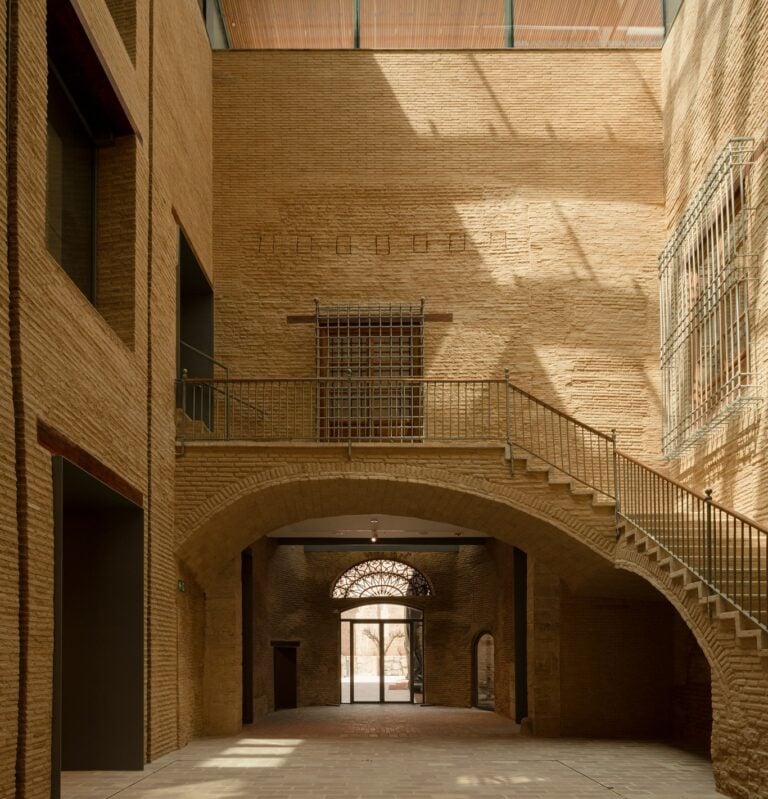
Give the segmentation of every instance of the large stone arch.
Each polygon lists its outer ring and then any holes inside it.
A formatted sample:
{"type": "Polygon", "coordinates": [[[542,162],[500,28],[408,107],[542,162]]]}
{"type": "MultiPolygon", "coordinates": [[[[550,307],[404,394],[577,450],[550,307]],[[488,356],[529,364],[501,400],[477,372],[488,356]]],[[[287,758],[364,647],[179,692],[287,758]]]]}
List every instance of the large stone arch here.
{"type": "MultiPolygon", "coordinates": [[[[766,670],[756,655],[745,650],[727,627],[711,618],[705,606],[698,602],[697,594],[687,592],[682,582],[672,580],[668,571],[630,545],[622,543],[616,548],[616,568],[638,575],[654,587],[674,608],[693,634],[710,667],[712,695],[712,727],[711,754],[717,785],[723,791],[739,781],[739,774],[743,767],[738,745],[734,745],[750,727],[749,716],[753,698],[742,693],[740,687],[759,677],[766,670]]],[[[750,740],[749,745],[754,746],[756,741],[750,740]]]]}
{"type": "MultiPolygon", "coordinates": [[[[520,475],[502,480],[411,463],[353,461],[345,463],[336,459],[325,464],[302,462],[251,471],[210,493],[178,522],[177,555],[204,589],[215,579],[220,570],[253,541],[280,527],[309,518],[373,512],[418,517],[479,530],[518,547],[546,563],[574,590],[632,595],[638,584],[666,598],[691,630],[711,666],[714,709],[734,707],[729,686],[733,684],[732,653],[708,621],[705,609],[689,601],[655,567],[655,562],[640,553],[628,561],[627,548],[616,544],[613,509],[593,506],[590,496],[574,495],[567,485],[550,485],[542,475],[520,475]]],[[[734,727],[735,714],[722,712],[715,722],[721,730],[734,727]]]]}
{"type": "Polygon", "coordinates": [[[530,491],[509,481],[506,485],[479,477],[459,475],[451,471],[397,464],[390,466],[352,462],[323,469],[302,464],[280,467],[249,475],[231,483],[194,508],[179,521],[177,554],[203,585],[246,546],[276,528],[308,518],[372,512],[417,517],[437,522],[446,522],[485,532],[547,560],[574,588],[589,582],[615,582],[613,515],[607,508],[593,508],[584,496],[573,496],[565,486],[547,486],[537,479],[536,486],[546,490],[530,491]]]}
{"type": "Polygon", "coordinates": [[[733,682],[721,667],[728,657],[702,606],[683,600],[685,592],[672,584],[648,557],[616,545],[613,509],[592,506],[591,497],[572,494],[564,484],[551,485],[539,479],[499,481],[438,468],[395,462],[333,461],[324,467],[316,462],[291,464],[254,472],[231,482],[182,516],[177,531],[177,555],[203,587],[246,546],[279,527],[305,519],[375,511],[454,524],[484,532],[542,559],[574,589],[623,593],[622,582],[630,572],[667,599],[691,629],[723,686],[733,682]]]}

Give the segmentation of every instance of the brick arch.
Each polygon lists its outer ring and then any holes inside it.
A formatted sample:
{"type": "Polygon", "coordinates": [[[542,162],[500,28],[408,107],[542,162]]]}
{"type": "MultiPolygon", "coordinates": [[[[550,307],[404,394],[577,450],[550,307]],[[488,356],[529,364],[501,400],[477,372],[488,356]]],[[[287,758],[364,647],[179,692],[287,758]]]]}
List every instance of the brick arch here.
{"type": "Polygon", "coordinates": [[[723,791],[738,778],[743,766],[733,742],[739,739],[744,729],[749,729],[749,721],[751,697],[742,693],[739,686],[752,680],[761,670],[761,664],[751,663],[749,656],[745,657],[737,641],[709,619],[706,608],[688,594],[681,583],[673,582],[666,571],[631,547],[620,545],[617,549],[616,568],[639,576],[656,589],[673,607],[692,633],[710,667],[711,703],[712,720],[711,757],[717,787],[723,791]]]}
{"type": "Polygon", "coordinates": [[[400,465],[350,463],[340,468],[338,463],[325,470],[303,465],[286,466],[249,475],[223,488],[191,511],[179,524],[176,554],[196,576],[202,586],[246,546],[275,529],[308,518],[373,512],[415,517],[462,526],[484,532],[545,559],[573,586],[596,579],[596,575],[615,573],[612,565],[615,542],[611,534],[612,514],[604,514],[591,525],[592,509],[566,491],[557,492],[557,502],[510,485],[438,469],[400,465]]]}
{"type": "Polygon", "coordinates": [[[687,595],[682,585],[673,583],[655,564],[635,551],[623,552],[616,559],[616,565],[618,569],[632,573],[640,577],[655,588],[673,607],[691,631],[709,664],[712,676],[713,700],[713,713],[717,706],[733,707],[730,686],[734,684],[737,677],[733,668],[733,663],[715,626],[710,621],[705,608],[687,595]],[[716,699],[715,692],[722,692],[722,698],[716,699]]]}

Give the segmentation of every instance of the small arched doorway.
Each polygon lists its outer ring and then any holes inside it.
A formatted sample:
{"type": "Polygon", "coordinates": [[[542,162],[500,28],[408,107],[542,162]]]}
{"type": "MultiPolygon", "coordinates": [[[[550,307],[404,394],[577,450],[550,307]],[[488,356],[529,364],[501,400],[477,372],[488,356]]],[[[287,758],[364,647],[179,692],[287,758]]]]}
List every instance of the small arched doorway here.
{"type": "Polygon", "coordinates": [[[479,635],[475,641],[473,663],[474,661],[474,677],[473,681],[474,689],[473,704],[480,709],[489,710],[495,710],[495,646],[493,637],[490,633],[486,632],[479,635]]]}

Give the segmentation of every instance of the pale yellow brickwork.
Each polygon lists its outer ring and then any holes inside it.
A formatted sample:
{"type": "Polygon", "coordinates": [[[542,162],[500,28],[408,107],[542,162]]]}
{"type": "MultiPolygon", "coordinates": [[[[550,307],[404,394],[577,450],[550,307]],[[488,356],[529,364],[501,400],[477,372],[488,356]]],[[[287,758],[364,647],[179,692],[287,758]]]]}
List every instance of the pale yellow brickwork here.
{"type": "Polygon", "coordinates": [[[426,367],[430,377],[500,376],[510,367],[513,382],[598,426],[618,429],[624,447],[647,454],[658,452],[658,342],[656,257],[663,243],[663,176],[658,52],[517,52],[510,53],[224,52],[214,54],[214,225],[217,353],[237,377],[314,375],[314,331],[311,325],[286,325],[286,314],[313,313],[313,297],[326,302],[415,302],[425,296],[427,311],[454,313],[453,324],[427,324],[426,367]]]}
{"type": "MultiPolygon", "coordinates": [[[[663,594],[697,638],[712,674],[713,764],[719,787],[730,796],[768,797],[766,662],[654,560],[624,539],[616,546],[614,511],[526,469],[519,456],[514,476],[501,448],[358,447],[349,461],[344,447],[190,445],[176,452],[174,406],[178,226],[182,227],[216,292],[216,353],[238,377],[314,375],[314,328],[285,322],[287,314],[312,314],[314,300],[369,303],[426,301],[427,312],[453,313],[453,321],[427,323],[426,369],[431,377],[503,376],[601,429],[617,428],[621,446],[650,462],[661,462],[656,258],[685,204],[729,135],[766,136],[766,5],[748,0],[686,0],[662,52],[211,52],[196,0],[75,0],[139,136],[102,155],[120,167],[100,201],[115,210],[102,231],[103,269],[114,277],[91,306],[45,249],[46,87],[45,0],[13,1],[11,170],[0,172],[0,252],[11,259],[0,275],[0,795],[44,799],[50,788],[53,506],[50,453],[37,444],[38,420],[46,422],[138,490],[144,499],[146,569],[146,756],[153,760],[207,730],[231,730],[239,724],[239,552],[253,547],[257,607],[276,603],[271,620],[257,629],[254,710],[258,716],[271,710],[270,638],[300,633],[281,627],[279,596],[269,582],[292,571],[275,569],[264,534],[288,522],[341,513],[390,512],[464,525],[498,537],[484,561],[467,569],[499,590],[472,605],[478,617],[461,623],[461,694],[466,697],[467,641],[486,624],[505,642],[513,635],[510,546],[530,553],[531,723],[535,734],[600,734],[595,684],[582,680],[589,669],[611,685],[613,708],[624,698],[652,732],[661,701],[670,691],[682,728],[707,715],[708,694],[696,683],[647,681],[638,667],[669,647],[664,669],[705,672],[702,656],[659,599],[663,594]]],[[[714,484],[717,498],[765,521],[765,428],[759,411],[741,416],[669,468],[697,488],[714,484]]],[[[765,261],[767,173],[764,155],[752,172],[758,266],[765,261]]],[[[514,661],[498,657],[499,710],[510,714],[514,701],[514,661]]],[[[756,289],[758,366],[766,373],[765,291],[756,289]]],[[[308,702],[329,701],[334,670],[301,689],[308,702]]],[[[602,719],[611,734],[621,734],[617,718],[602,719]]]]}
{"type": "MultiPolygon", "coordinates": [[[[765,145],[768,132],[768,106],[765,95],[768,76],[768,5],[746,0],[686,0],[662,52],[667,224],[671,229],[727,139],[738,136],[754,137],[756,146],[765,145]]],[[[711,485],[716,500],[752,516],[764,525],[768,520],[766,441],[768,430],[759,407],[745,410],[701,440],[695,448],[670,464],[676,474],[699,489],[711,485]]],[[[753,282],[750,299],[755,310],[753,334],[756,358],[754,365],[762,383],[761,394],[765,396],[768,356],[766,324],[768,305],[765,279],[767,259],[768,223],[766,199],[768,195],[768,155],[759,154],[749,176],[752,213],[753,282]]]]}
{"type": "MultiPolygon", "coordinates": [[[[20,490],[26,491],[22,529],[29,578],[23,590],[29,617],[22,620],[28,647],[18,781],[26,798],[49,796],[52,616],[52,507],[50,454],[37,445],[37,419],[45,421],[143,493],[146,525],[148,634],[147,639],[147,744],[152,758],[179,745],[177,725],[176,568],[173,559],[173,394],[169,389],[175,376],[176,216],[186,228],[205,267],[211,271],[211,83],[210,50],[197,5],[186,0],[136,0],[135,53],[129,53],[104,0],[78,0],[77,5],[129,115],[138,126],[131,171],[110,189],[127,219],[104,221],[122,243],[102,265],[121,277],[133,275],[125,291],[96,296],[100,310],[90,305],[48,253],[45,244],[46,53],[44,0],[16,4],[15,45],[18,49],[17,182],[13,188],[18,204],[13,272],[20,277],[20,325],[14,332],[21,365],[17,376],[24,403],[16,419],[24,441],[16,456],[20,490]],[[151,112],[149,102],[150,34],[154,37],[153,85],[151,112]],[[150,359],[152,372],[151,392],[158,397],[148,420],[147,405],[150,359]],[[151,229],[149,217],[150,157],[153,177],[151,229]],[[151,319],[148,314],[149,262],[152,270],[151,319]]],[[[16,625],[6,626],[5,615],[19,601],[14,581],[17,573],[15,529],[11,540],[2,540],[3,657],[10,661],[3,669],[0,734],[0,794],[13,782],[16,740],[16,625]]],[[[2,534],[14,519],[13,469],[14,456],[3,457],[2,534]]],[[[11,377],[6,367],[1,380],[11,377]]],[[[9,403],[10,390],[1,393],[9,403]]]]}

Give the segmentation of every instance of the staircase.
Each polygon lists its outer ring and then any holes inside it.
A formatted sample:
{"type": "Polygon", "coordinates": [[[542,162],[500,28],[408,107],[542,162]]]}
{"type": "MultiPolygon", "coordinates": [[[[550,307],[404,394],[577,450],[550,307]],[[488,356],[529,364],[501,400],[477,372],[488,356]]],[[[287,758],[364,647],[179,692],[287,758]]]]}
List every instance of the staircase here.
{"type": "Polygon", "coordinates": [[[661,572],[671,591],[683,587],[686,596],[697,601],[713,624],[731,625],[734,635],[761,658],[768,657],[768,531],[751,520],[714,502],[709,489],[702,496],[617,449],[615,431],[608,435],[573,418],[503,379],[453,380],[413,378],[189,379],[185,374],[179,384],[182,406],[177,415],[181,451],[186,440],[300,442],[346,445],[351,458],[354,446],[373,443],[423,444],[433,442],[492,442],[504,445],[510,468],[545,474],[549,484],[567,486],[574,496],[590,497],[594,508],[613,509],[618,544],[631,548],[661,572]]]}

